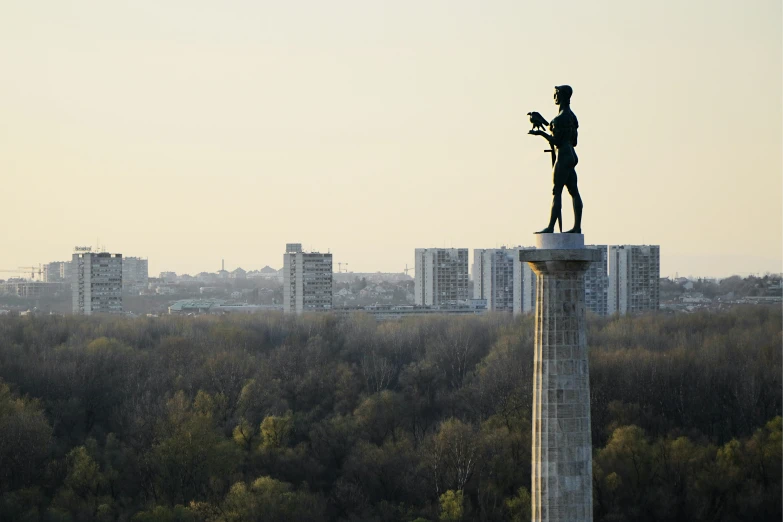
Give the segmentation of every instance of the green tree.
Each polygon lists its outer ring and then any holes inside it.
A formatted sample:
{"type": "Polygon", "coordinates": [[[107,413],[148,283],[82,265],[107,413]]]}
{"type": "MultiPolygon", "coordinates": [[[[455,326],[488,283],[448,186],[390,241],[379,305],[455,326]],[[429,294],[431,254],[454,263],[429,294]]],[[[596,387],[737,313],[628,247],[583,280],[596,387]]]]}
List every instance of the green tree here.
{"type": "Polygon", "coordinates": [[[209,497],[215,495],[215,489],[225,482],[230,472],[239,462],[238,448],[228,440],[224,439],[216,429],[214,422],[214,410],[221,404],[214,397],[200,391],[191,405],[182,392],[178,392],[168,403],[168,418],[164,430],[165,436],[162,441],[153,448],[154,459],[157,464],[157,491],[174,503],[184,504],[194,499],[209,497]]]}
{"type": "Polygon", "coordinates": [[[13,397],[7,384],[0,380],[0,463],[0,493],[32,485],[40,480],[42,473],[42,465],[49,452],[52,430],[38,401],[13,397]]]}
{"type": "Polygon", "coordinates": [[[439,497],[441,510],[440,519],[443,522],[458,522],[462,519],[464,511],[463,502],[463,492],[461,491],[448,490],[439,497]]]}
{"type": "MultiPolygon", "coordinates": [[[[75,520],[112,520],[114,516],[112,506],[114,499],[106,492],[106,480],[101,472],[98,464],[90,454],[86,446],[79,446],[68,453],[66,460],[67,474],[53,502],[53,507],[71,514],[75,520]]],[[[91,446],[95,446],[94,441],[88,441],[91,446]]]]}
{"type": "Polygon", "coordinates": [[[172,508],[164,506],[157,506],[152,509],[140,512],[133,516],[132,522],[198,522],[196,514],[183,506],[178,505],[172,508]]]}
{"type": "Polygon", "coordinates": [[[597,500],[599,514],[618,512],[635,520],[647,520],[651,512],[649,504],[651,499],[648,490],[652,485],[655,472],[653,454],[649,442],[641,429],[635,426],[622,426],[614,431],[608,444],[596,454],[594,461],[594,487],[597,500]]]}
{"type": "Polygon", "coordinates": [[[278,449],[286,446],[293,428],[293,417],[290,411],[284,416],[269,416],[265,417],[260,426],[260,430],[262,438],[262,447],[266,449],[278,449]]]}
{"type": "Polygon", "coordinates": [[[253,425],[244,418],[241,418],[237,425],[232,432],[233,441],[242,448],[248,450],[252,448],[256,437],[256,433],[253,425]]]}
{"type": "Polygon", "coordinates": [[[505,500],[505,505],[508,511],[509,519],[512,522],[529,522],[531,518],[531,499],[529,491],[526,488],[520,487],[515,496],[505,500]]]}
{"type": "Polygon", "coordinates": [[[265,476],[257,479],[250,484],[239,482],[234,484],[219,507],[215,508],[205,503],[193,503],[190,508],[208,522],[236,522],[272,520],[282,522],[318,522],[324,520],[325,510],[325,503],[321,497],[304,491],[294,491],[290,484],[265,476]]]}

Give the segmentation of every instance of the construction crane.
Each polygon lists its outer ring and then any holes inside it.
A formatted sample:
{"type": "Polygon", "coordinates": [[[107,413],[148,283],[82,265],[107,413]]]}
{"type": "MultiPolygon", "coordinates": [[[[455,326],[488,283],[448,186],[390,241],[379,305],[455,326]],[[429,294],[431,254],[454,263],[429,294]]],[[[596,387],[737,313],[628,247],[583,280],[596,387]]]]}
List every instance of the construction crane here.
{"type": "Polygon", "coordinates": [[[21,267],[18,268],[24,271],[29,271],[31,275],[31,279],[35,279],[36,270],[37,272],[40,280],[41,278],[42,280],[43,270],[40,264],[37,268],[35,266],[27,267],[29,266],[21,267]]]}
{"type": "Polygon", "coordinates": [[[404,272],[407,276],[409,271],[414,271],[415,273],[415,268],[408,268],[408,267],[407,263],[404,270],[404,272]]]}
{"type": "MultiPolygon", "coordinates": [[[[27,267],[24,268],[26,269],[0,269],[0,272],[12,273],[19,274],[25,274],[29,273],[27,267]]],[[[35,272],[33,271],[30,276],[34,276],[35,272]]]]}

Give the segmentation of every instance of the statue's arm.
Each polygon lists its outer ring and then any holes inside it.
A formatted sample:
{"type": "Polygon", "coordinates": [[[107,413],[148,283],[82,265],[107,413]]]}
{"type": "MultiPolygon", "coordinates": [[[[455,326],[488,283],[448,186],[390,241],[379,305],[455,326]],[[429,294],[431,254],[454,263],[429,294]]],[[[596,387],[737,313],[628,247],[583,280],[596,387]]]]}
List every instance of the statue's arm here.
{"type": "Polygon", "coordinates": [[[550,146],[554,146],[554,137],[551,135],[543,131],[537,130],[531,130],[530,129],[529,134],[540,136],[546,138],[550,146]]]}

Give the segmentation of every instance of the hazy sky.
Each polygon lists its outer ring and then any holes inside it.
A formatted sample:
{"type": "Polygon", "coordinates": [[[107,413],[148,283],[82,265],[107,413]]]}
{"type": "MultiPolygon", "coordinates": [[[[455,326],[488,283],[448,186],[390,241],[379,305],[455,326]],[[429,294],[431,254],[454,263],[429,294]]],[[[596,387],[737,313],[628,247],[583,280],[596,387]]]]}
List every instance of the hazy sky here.
{"type": "MultiPolygon", "coordinates": [[[[532,232],[546,226],[551,198],[551,170],[543,139],[529,135],[528,110],[554,117],[553,85],[573,85],[572,107],[580,121],[578,177],[585,204],[583,226],[587,243],[661,244],[661,275],[721,275],[782,270],[783,70],[781,0],[531,1],[193,1],[7,1],[0,8],[0,270],[70,258],[73,246],[101,242],[112,252],[149,257],[151,276],[163,270],[192,273],[218,269],[223,257],[227,268],[281,267],[285,242],[302,242],[307,249],[327,251],[354,271],[401,271],[418,247],[445,246],[476,248],[533,243],[532,232]]],[[[574,223],[570,197],[564,192],[564,226],[574,223]]]]}

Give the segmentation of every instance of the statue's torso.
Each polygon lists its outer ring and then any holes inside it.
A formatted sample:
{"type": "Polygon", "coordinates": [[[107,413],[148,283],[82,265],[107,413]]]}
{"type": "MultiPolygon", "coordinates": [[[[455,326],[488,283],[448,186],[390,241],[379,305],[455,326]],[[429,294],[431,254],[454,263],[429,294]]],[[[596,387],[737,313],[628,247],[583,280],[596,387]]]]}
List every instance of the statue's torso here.
{"type": "Polygon", "coordinates": [[[578,161],[578,158],[574,149],[577,143],[578,127],[578,121],[576,117],[570,109],[566,108],[550,121],[550,130],[552,134],[554,145],[557,151],[557,162],[563,166],[574,167],[578,161]]]}
{"type": "Polygon", "coordinates": [[[558,148],[563,147],[575,147],[577,143],[578,125],[578,120],[570,108],[566,108],[550,121],[550,130],[554,139],[555,144],[558,148]]]}

